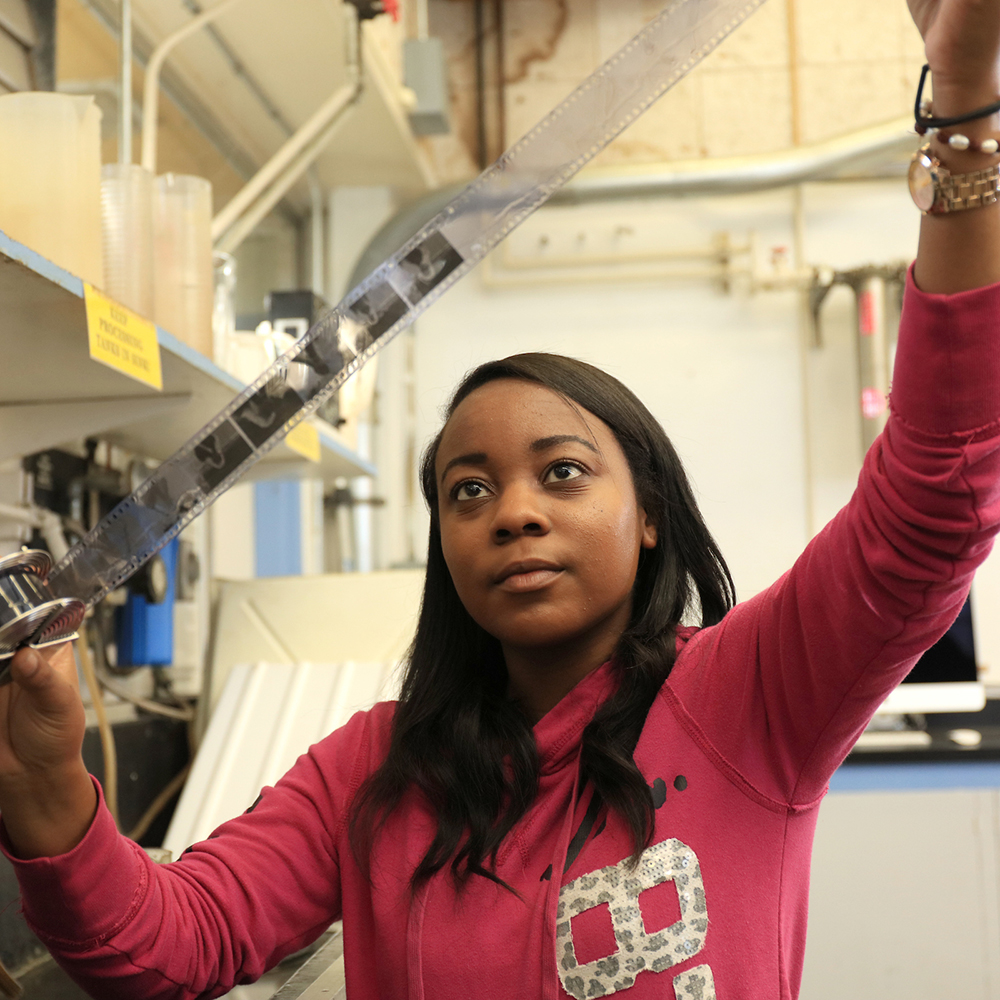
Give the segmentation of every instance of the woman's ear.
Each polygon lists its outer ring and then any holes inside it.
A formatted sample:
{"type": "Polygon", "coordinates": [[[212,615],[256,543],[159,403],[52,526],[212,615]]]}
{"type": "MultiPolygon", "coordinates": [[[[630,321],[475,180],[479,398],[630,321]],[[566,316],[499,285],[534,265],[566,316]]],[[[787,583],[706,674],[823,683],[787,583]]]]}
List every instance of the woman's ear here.
{"type": "Polygon", "coordinates": [[[658,538],[658,531],[656,525],[645,511],[644,509],[640,508],[639,513],[643,524],[641,538],[641,546],[647,549],[651,549],[655,548],[658,538]]]}

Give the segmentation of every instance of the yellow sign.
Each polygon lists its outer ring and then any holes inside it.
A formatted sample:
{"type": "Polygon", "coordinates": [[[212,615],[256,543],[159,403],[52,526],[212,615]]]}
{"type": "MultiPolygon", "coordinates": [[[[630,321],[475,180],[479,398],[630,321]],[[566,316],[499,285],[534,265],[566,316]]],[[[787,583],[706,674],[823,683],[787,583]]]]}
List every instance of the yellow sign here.
{"type": "Polygon", "coordinates": [[[287,434],[285,441],[290,448],[310,461],[317,463],[321,461],[321,445],[318,430],[312,425],[303,421],[298,424],[287,434]]]}
{"type": "Polygon", "coordinates": [[[90,357],[158,390],[163,389],[160,352],[155,325],[111,299],[88,283],[84,283],[90,357]]]}

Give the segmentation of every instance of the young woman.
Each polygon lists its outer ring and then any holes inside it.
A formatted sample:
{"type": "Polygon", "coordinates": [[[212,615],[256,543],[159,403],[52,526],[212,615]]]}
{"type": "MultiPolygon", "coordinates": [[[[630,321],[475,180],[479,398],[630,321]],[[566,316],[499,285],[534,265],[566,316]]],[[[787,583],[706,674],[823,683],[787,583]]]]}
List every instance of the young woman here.
{"type": "MultiPolygon", "coordinates": [[[[116,831],[79,757],[83,720],[71,654],[19,653],[10,686],[0,691],[0,804],[3,844],[20,877],[26,916],[62,964],[97,998],[210,998],[254,977],[343,917],[350,1000],[563,997],[791,998],[797,995],[804,945],[809,856],[816,813],[828,779],[883,698],[954,618],[1000,523],[1000,206],[991,205],[926,216],[904,310],[889,425],[867,458],[855,497],[772,588],[730,611],[732,586],[666,437],[642,405],[610,377],[576,361],[528,354],[482,367],[462,384],[424,466],[424,486],[432,516],[425,601],[399,704],[377,705],[316,746],[248,811],[170,866],[156,866],[116,831]]],[[[936,116],[965,114],[1000,98],[1000,0],[909,0],[934,72],[936,116]]],[[[932,151],[954,175],[991,168],[999,159],[979,144],[1000,134],[995,114],[963,124],[970,150],[932,142],[932,151]]]]}

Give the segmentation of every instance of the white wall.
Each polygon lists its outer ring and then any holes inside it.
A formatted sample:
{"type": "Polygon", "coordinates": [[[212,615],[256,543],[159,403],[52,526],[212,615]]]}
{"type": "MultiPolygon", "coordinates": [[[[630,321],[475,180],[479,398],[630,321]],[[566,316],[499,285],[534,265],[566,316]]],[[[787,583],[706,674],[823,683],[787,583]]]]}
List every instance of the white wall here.
{"type": "Polygon", "coordinates": [[[254,486],[253,482],[243,482],[236,485],[220,496],[209,509],[211,557],[210,575],[214,579],[238,580],[255,578],[256,572],[254,486]]]}
{"type": "Polygon", "coordinates": [[[1000,793],[994,788],[978,788],[974,787],[909,791],[887,791],[829,795],[821,807],[813,856],[808,939],[801,993],[802,1000],[936,1000],[947,997],[968,1000],[993,1000],[1000,995],[1000,793]]]}
{"type": "MultiPolygon", "coordinates": [[[[846,290],[833,293],[824,312],[824,348],[811,348],[799,294],[791,291],[747,293],[745,280],[728,293],[706,278],[605,279],[616,266],[625,272],[658,267],[665,274],[706,268],[703,256],[724,231],[737,246],[758,233],[757,264],[768,270],[774,246],[785,246],[794,260],[793,194],[791,190],[734,197],[649,201],[541,209],[491,259],[450,291],[421,318],[414,342],[417,439],[422,448],[439,428],[442,406],[463,374],[482,361],[521,351],[551,351],[573,355],[605,368],[632,388],[665,426],[688,469],[707,520],[731,566],[741,598],[749,597],[781,575],[809,539],[849,496],[861,459],[853,301],[846,290]],[[586,259],[690,252],[692,258],[588,267],[586,259]],[[562,270],[510,266],[548,255],[574,259],[579,266],[562,270]]],[[[901,180],[809,185],[804,188],[804,263],[842,268],[912,259],[920,220],[901,180]]],[[[402,561],[410,524],[424,553],[427,519],[421,503],[404,502],[407,473],[403,407],[406,340],[401,337],[382,354],[381,398],[394,400],[393,409],[381,408],[379,493],[391,502],[381,516],[381,565],[402,561]]],[[[980,573],[977,623],[981,661],[991,667],[990,682],[1000,684],[1000,628],[986,619],[1000,601],[1000,565],[991,564],[980,573]]]]}

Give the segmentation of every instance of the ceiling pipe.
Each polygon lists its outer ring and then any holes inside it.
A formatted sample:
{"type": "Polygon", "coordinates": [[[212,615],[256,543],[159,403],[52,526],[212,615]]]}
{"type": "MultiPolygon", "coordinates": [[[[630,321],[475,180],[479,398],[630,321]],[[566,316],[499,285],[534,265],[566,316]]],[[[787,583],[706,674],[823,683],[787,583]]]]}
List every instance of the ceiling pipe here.
{"type": "Polygon", "coordinates": [[[242,227],[241,220],[251,214],[257,215],[256,203],[263,201],[269,202],[268,212],[308,168],[329,141],[344,112],[356,101],[362,87],[356,77],[352,82],[338,89],[313,115],[271,158],[245,186],[224,207],[212,220],[212,238],[217,250],[231,242],[230,231],[242,227]],[[274,191],[280,191],[276,198],[274,191]]]}
{"type": "Polygon", "coordinates": [[[350,4],[344,4],[344,11],[349,43],[346,67],[348,82],[331,95],[212,220],[211,233],[215,251],[231,253],[273,208],[321,154],[340,126],[347,111],[356,104],[363,90],[360,26],[356,18],[356,9],[350,4]]]}
{"type": "Polygon", "coordinates": [[[132,85],[133,34],[132,23],[132,0],[121,0],[121,33],[119,49],[120,57],[119,110],[119,140],[118,160],[121,165],[131,165],[133,156],[133,131],[132,114],[133,108],[132,85]]]}
{"type": "Polygon", "coordinates": [[[142,143],[142,166],[152,173],[156,172],[159,81],[160,73],[164,62],[176,45],[205,26],[241,0],[220,0],[213,7],[204,11],[157,45],[147,63],[144,85],[142,143]]]}
{"type": "MultiPolygon", "coordinates": [[[[160,92],[168,97],[232,169],[244,180],[249,179],[257,169],[257,164],[229,133],[224,131],[207,107],[179,77],[167,68],[160,73],[159,86],[160,92]]],[[[118,0],[77,0],[111,36],[117,39],[120,35],[120,17],[110,12],[117,9],[118,0]]],[[[60,82],[59,91],[91,94],[106,90],[113,95],[116,107],[118,100],[118,86],[105,80],[60,82]]],[[[155,46],[133,22],[133,59],[141,67],[146,68],[155,46]]],[[[142,106],[139,101],[134,111],[135,129],[141,135],[142,106]]],[[[298,216],[287,206],[284,210],[290,222],[298,222],[298,216]]],[[[256,99],[260,101],[260,95],[252,90],[256,99]]]]}
{"type": "Polygon", "coordinates": [[[213,245],[214,252],[232,254],[315,162],[348,118],[347,112],[354,104],[349,102],[318,136],[288,165],[280,176],[222,236],[213,245]]]}
{"type": "Polygon", "coordinates": [[[550,203],[572,204],[630,198],[737,194],[776,188],[834,176],[845,169],[856,169],[913,151],[915,140],[912,117],[905,117],[809,146],[800,146],[776,153],[708,160],[683,161],[664,165],[653,171],[646,165],[591,170],[580,175],[553,196],[550,203]]]}
{"type": "MultiPolygon", "coordinates": [[[[906,117],[817,144],[769,154],[708,160],[681,161],[656,167],[646,166],[592,169],[580,174],[550,198],[548,205],[568,205],[624,199],[738,194],[766,190],[834,177],[848,169],[858,173],[859,168],[882,165],[873,176],[886,176],[885,160],[901,158],[912,151],[916,138],[912,130],[912,118],[906,117]]],[[[352,288],[435,217],[467,185],[461,184],[438,189],[401,209],[372,239],[356,263],[348,287],[352,288]]]]}
{"type": "Polygon", "coordinates": [[[326,256],[324,194],[314,165],[309,171],[308,182],[310,197],[310,240],[311,274],[310,287],[315,294],[325,297],[326,273],[326,256]]]}

